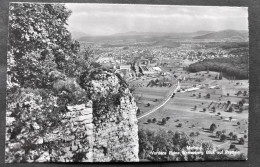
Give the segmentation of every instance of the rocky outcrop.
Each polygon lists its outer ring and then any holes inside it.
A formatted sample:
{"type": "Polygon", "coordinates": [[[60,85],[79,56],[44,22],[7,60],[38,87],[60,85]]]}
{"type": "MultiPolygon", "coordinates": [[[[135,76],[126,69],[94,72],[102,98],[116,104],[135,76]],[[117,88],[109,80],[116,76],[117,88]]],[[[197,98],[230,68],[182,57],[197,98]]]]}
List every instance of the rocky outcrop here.
{"type": "MultiPolygon", "coordinates": [[[[102,117],[102,119],[96,119],[94,133],[95,138],[94,147],[94,155],[93,160],[97,162],[120,161],[130,161],[128,162],[135,161],[139,161],[138,156],[138,131],[136,113],[137,108],[135,102],[131,96],[124,96],[120,98],[120,105],[114,110],[110,110],[105,113],[102,117]]],[[[130,95],[128,89],[123,93],[130,95]]]]}
{"type": "MultiPolygon", "coordinates": [[[[57,124],[50,123],[48,115],[50,111],[43,113],[42,109],[47,106],[43,105],[39,107],[38,103],[43,103],[41,97],[38,95],[29,94],[31,98],[25,98],[21,100],[23,104],[30,104],[28,108],[21,110],[19,105],[8,110],[6,122],[7,129],[6,138],[6,162],[97,162],[121,161],[128,162],[139,161],[138,156],[138,132],[136,113],[137,107],[133,97],[127,87],[120,83],[120,79],[112,73],[105,72],[92,77],[95,78],[85,84],[85,89],[90,99],[87,103],[67,106],[67,112],[61,113],[55,119],[55,115],[51,115],[57,124]],[[19,114],[13,114],[19,109],[19,114]]],[[[50,104],[50,106],[57,106],[56,101],[57,99],[53,97],[45,104],[50,104]]]]}

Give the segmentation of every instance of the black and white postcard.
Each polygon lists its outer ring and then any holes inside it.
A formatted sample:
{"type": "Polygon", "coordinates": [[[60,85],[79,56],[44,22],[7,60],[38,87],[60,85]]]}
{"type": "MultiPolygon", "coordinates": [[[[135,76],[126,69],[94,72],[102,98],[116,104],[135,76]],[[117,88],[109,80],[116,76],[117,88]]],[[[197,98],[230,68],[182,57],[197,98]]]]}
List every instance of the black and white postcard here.
{"type": "Polygon", "coordinates": [[[17,3],[9,3],[6,105],[5,163],[39,163],[108,162],[188,161],[235,160],[247,160],[248,150],[249,70],[248,7],[167,5],[80,3],[17,3]]]}

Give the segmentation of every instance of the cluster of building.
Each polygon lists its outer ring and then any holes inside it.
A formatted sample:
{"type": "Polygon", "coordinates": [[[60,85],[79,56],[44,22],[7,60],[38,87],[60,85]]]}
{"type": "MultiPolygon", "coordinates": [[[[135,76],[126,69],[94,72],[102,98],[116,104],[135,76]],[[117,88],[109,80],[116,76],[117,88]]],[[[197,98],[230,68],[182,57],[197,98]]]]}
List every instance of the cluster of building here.
{"type": "Polygon", "coordinates": [[[236,55],[229,54],[230,50],[219,47],[207,47],[202,43],[184,43],[177,47],[171,48],[167,47],[157,46],[151,46],[147,47],[139,46],[117,47],[99,47],[94,49],[98,49],[98,57],[97,62],[114,70],[126,79],[139,77],[143,75],[153,76],[158,74],[161,75],[168,75],[160,68],[165,64],[172,63],[174,62],[170,60],[176,60],[178,64],[183,62],[183,60],[188,60],[194,62],[201,61],[205,59],[210,59],[224,57],[236,57],[236,55]]]}

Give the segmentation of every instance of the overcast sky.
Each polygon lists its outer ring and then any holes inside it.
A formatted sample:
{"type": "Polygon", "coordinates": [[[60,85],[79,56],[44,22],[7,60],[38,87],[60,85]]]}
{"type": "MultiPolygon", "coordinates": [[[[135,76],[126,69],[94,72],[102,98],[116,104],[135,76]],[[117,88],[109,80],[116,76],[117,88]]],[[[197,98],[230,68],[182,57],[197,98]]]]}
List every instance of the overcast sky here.
{"type": "Polygon", "coordinates": [[[102,4],[91,4],[69,3],[65,5],[73,12],[68,21],[69,26],[68,27],[71,32],[83,32],[89,35],[108,35],[130,31],[147,32],[192,32],[202,30],[206,30],[215,31],[227,29],[248,30],[248,11],[246,7],[233,7],[193,6],[184,6],[150,5],[102,4]]]}

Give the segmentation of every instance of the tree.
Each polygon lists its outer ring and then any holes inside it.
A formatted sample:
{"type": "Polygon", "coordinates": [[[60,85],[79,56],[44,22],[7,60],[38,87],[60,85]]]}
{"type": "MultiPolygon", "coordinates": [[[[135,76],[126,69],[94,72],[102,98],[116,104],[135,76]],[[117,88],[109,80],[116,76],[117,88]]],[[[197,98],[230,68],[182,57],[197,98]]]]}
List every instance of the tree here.
{"type": "Polygon", "coordinates": [[[166,119],[164,117],[162,120],[162,124],[165,125],[166,123],[166,119]]]}
{"type": "Polygon", "coordinates": [[[210,98],[210,94],[208,92],[206,96],[208,98],[210,98]]]}
{"type": "Polygon", "coordinates": [[[150,123],[152,122],[151,119],[148,119],[147,122],[150,123]]]}
{"type": "Polygon", "coordinates": [[[238,138],[236,134],[233,134],[232,139],[233,140],[237,140],[238,138]]]}
{"type": "Polygon", "coordinates": [[[68,63],[67,61],[71,56],[79,51],[79,44],[77,41],[73,41],[69,32],[66,27],[66,22],[71,13],[64,5],[58,4],[49,4],[27,3],[11,3],[10,6],[9,25],[8,58],[8,75],[11,77],[13,81],[24,87],[39,88],[44,88],[48,86],[48,73],[55,69],[64,70],[64,68],[68,63]]]}
{"type": "Polygon", "coordinates": [[[137,111],[137,115],[140,115],[140,109],[138,107],[137,111]]]}
{"type": "Polygon", "coordinates": [[[215,114],[216,110],[216,107],[214,107],[216,106],[212,107],[212,110],[215,114]]]}
{"type": "Polygon", "coordinates": [[[217,127],[216,124],[212,123],[210,127],[210,131],[213,132],[215,131],[217,127]]]}
{"type": "Polygon", "coordinates": [[[239,107],[243,107],[244,103],[241,101],[238,102],[239,106],[239,107]]]}
{"type": "Polygon", "coordinates": [[[234,132],[230,132],[229,135],[230,138],[232,138],[234,134],[232,133],[234,132]]]}
{"type": "Polygon", "coordinates": [[[244,138],[241,137],[239,140],[239,144],[244,145],[245,141],[244,138]]]}
{"type": "Polygon", "coordinates": [[[229,150],[237,150],[236,145],[235,144],[231,144],[229,148],[229,150]]]}
{"type": "Polygon", "coordinates": [[[150,103],[147,103],[147,107],[151,106],[150,105],[150,103]]]}
{"type": "Polygon", "coordinates": [[[220,137],[220,141],[223,142],[225,142],[227,138],[228,137],[224,134],[223,133],[220,137]]]}
{"type": "Polygon", "coordinates": [[[182,127],[182,123],[180,123],[176,126],[178,127],[182,127]]]}
{"type": "Polygon", "coordinates": [[[153,118],[152,121],[154,124],[156,122],[156,118],[153,118]]]}
{"type": "Polygon", "coordinates": [[[233,112],[234,110],[235,109],[231,106],[228,111],[229,112],[233,112]]]}
{"type": "Polygon", "coordinates": [[[216,137],[221,137],[219,136],[223,133],[221,131],[217,131],[216,133],[216,137]]]}

